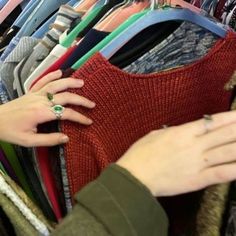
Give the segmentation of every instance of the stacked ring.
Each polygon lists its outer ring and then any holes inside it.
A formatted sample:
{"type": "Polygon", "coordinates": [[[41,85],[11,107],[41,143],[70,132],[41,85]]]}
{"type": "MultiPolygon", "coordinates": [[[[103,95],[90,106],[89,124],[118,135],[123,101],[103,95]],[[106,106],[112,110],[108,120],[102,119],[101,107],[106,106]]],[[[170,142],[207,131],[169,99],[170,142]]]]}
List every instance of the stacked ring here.
{"type": "Polygon", "coordinates": [[[60,120],[62,117],[62,115],[65,109],[63,106],[59,105],[54,105],[51,109],[55,115],[58,120],[60,120]]]}
{"type": "Polygon", "coordinates": [[[54,106],[55,105],[54,100],[53,94],[52,94],[48,92],[47,95],[48,101],[51,102],[52,106],[54,106]]]}
{"type": "Polygon", "coordinates": [[[55,115],[58,120],[60,120],[62,117],[62,115],[65,109],[63,106],[59,105],[54,103],[54,99],[53,94],[52,94],[48,92],[47,94],[47,98],[49,102],[51,102],[52,105],[51,110],[55,115]]]}

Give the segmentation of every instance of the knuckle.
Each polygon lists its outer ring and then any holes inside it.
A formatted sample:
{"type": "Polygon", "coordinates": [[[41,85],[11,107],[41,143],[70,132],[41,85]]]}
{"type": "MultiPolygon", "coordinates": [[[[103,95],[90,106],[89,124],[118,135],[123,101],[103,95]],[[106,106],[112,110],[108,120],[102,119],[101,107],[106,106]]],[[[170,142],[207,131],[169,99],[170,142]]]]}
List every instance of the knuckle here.
{"type": "Polygon", "coordinates": [[[27,137],[23,137],[25,136],[21,137],[20,136],[19,144],[26,147],[30,147],[33,146],[32,140],[27,137]]]}
{"type": "Polygon", "coordinates": [[[220,170],[222,169],[218,169],[214,170],[214,177],[216,180],[216,181],[221,183],[222,182],[226,182],[228,179],[228,173],[225,173],[227,172],[220,170]]]}

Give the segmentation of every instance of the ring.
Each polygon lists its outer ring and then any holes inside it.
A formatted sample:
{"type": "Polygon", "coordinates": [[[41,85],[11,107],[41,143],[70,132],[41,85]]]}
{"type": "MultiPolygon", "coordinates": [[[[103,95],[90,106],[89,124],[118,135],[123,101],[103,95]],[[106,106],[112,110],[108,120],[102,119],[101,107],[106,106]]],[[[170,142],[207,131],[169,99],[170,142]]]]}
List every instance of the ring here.
{"type": "Polygon", "coordinates": [[[204,122],[204,126],[205,130],[204,134],[207,134],[210,130],[210,126],[209,128],[210,123],[214,120],[213,119],[211,115],[203,115],[204,122]]]}
{"type": "Polygon", "coordinates": [[[65,109],[63,106],[59,105],[54,105],[51,109],[56,116],[57,119],[60,120],[65,109]]]}
{"type": "Polygon", "coordinates": [[[48,101],[52,103],[52,107],[53,106],[55,105],[54,100],[53,94],[52,94],[48,92],[47,91],[47,95],[48,101]]]}

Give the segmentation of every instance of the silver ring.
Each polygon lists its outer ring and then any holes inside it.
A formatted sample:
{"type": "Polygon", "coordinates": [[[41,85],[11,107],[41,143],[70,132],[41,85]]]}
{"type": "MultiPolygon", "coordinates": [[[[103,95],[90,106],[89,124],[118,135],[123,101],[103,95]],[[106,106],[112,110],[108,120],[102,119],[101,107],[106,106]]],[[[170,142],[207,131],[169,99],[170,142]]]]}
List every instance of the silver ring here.
{"type": "Polygon", "coordinates": [[[211,115],[203,115],[204,125],[204,130],[205,128],[204,133],[205,134],[209,133],[210,129],[210,124],[212,123],[213,119],[211,115]]]}
{"type": "Polygon", "coordinates": [[[55,115],[58,120],[60,120],[62,117],[63,113],[65,109],[63,106],[59,105],[54,105],[51,109],[52,111],[55,115]]]}

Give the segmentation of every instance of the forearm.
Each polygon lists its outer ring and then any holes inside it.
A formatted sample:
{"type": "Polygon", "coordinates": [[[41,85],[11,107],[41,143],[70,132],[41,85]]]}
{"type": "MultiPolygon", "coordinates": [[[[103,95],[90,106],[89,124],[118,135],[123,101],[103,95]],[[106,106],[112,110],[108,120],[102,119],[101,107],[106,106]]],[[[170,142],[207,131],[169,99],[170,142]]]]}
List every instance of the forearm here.
{"type": "Polygon", "coordinates": [[[163,236],[167,235],[168,222],[165,213],[159,204],[146,187],[125,170],[117,165],[112,165],[103,172],[99,178],[88,185],[77,194],[76,198],[78,202],[71,214],[69,214],[59,227],[54,231],[53,235],[118,235],[125,235],[129,236],[134,235],[147,235],[151,236],[158,235],[163,236]]]}

